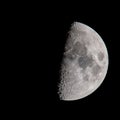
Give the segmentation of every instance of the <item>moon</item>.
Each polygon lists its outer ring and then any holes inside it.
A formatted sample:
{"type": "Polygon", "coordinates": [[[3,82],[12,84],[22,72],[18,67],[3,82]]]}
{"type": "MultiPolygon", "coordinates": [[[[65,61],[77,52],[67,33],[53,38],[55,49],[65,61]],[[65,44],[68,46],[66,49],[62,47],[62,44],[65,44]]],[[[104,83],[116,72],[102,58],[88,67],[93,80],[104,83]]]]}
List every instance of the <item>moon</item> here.
{"type": "Polygon", "coordinates": [[[106,46],[104,42],[97,32],[88,26],[82,23],[78,22],[73,22],[68,33],[68,37],[65,44],[65,50],[64,48],[63,58],[61,63],[60,76],[60,81],[58,85],[58,93],[61,101],[62,100],[69,101],[78,100],[88,96],[98,89],[99,87],[103,82],[107,73],[108,67],[108,54],[106,46]]]}

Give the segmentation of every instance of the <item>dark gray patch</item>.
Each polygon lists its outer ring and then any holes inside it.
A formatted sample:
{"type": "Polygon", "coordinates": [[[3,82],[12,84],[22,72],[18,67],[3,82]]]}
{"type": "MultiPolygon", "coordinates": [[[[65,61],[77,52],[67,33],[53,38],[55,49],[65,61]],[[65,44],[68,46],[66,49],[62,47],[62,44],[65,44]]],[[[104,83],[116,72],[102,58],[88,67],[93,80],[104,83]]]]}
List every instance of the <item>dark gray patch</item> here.
{"type": "Polygon", "coordinates": [[[76,59],[77,56],[71,52],[70,52],[66,54],[64,58],[66,59],[66,58],[72,61],[76,59]]]}
{"type": "Polygon", "coordinates": [[[85,45],[86,44],[80,43],[78,40],[74,45],[72,51],[74,54],[81,55],[85,55],[87,53],[87,49],[85,45]]]}
{"type": "Polygon", "coordinates": [[[101,67],[100,66],[96,64],[92,69],[92,74],[96,76],[101,70],[101,67]]]}
{"type": "Polygon", "coordinates": [[[83,56],[87,54],[87,49],[84,44],[81,44],[81,43],[77,41],[73,46],[73,47],[70,51],[65,54],[65,58],[66,57],[70,60],[75,60],[77,57],[77,55],[83,56]]]}
{"type": "Polygon", "coordinates": [[[101,62],[102,61],[104,57],[104,53],[103,52],[99,52],[98,54],[98,58],[101,62]]]}
{"type": "Polygon", "coordinates": [[[93,59],[92,56],[85,56],[87,55],[79,57],[78,62],[79,66],[84,69],[89,66],[91,67],[93,63],[93,59]]]}
{"type": "Polygon", "coordinates": [[[86,74],[83,78],[84,81],[89,81],[89,76],[87,75],[86,74]]]}

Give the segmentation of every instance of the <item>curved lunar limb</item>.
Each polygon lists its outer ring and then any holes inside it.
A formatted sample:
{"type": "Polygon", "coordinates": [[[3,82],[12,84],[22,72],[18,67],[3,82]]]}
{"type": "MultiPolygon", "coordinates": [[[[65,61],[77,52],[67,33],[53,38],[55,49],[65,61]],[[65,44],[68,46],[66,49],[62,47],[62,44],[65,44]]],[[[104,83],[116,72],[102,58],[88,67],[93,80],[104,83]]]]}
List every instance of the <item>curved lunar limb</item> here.
{"type": "Polygon", "coordinates": [[[78,22],[74,22],[71,27],[68,38],[66,42],[64,54],[63,61],[61,65],[61,80],[58,86],[59,86],[59,90],[58,92],[61,100],[77,100],[85,97],[89,95],[95,91],[101,84],[105,78],[107,72],[108,66],[108,53],[105,44],[102,39],[98,34],[98,33],[93,30],[93,29],[86,25],[78,22]]]}

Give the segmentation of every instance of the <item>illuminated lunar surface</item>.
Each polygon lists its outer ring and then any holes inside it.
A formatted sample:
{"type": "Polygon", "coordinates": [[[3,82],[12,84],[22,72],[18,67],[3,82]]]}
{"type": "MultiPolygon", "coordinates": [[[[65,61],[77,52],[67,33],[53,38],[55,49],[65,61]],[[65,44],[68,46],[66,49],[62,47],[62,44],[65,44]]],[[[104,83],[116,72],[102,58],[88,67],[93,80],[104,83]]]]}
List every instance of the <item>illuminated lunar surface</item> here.
{"type": "Polygon", "coordinates": [[[68,37],[66,41],[64,55],[63,53],[63,58],[61,66],[61,71],[60,80],[61,80],[58,86],[59,88],[58,93],[61,100],[69,101],[76,100],[83,98],[89,95],[95,91],[101,84],[104,80],[108,69],[108,53],[105,44],[102,39],[98,34],[98,33],[88,26],[84,24],[77,22],[75,22],[71,25],[68,37]]]}

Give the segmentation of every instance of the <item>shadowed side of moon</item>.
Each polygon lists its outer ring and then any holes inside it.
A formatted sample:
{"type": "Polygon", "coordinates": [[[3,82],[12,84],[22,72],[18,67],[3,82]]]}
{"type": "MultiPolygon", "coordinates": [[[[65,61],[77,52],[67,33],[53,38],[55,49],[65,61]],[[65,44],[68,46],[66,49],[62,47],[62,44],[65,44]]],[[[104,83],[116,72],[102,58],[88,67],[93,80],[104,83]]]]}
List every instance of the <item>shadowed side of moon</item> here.
{"type": "Polygon", "coordinates": [[[100,86],[104,79],[106,75],[108,67],[108,55],[106,47],[101,37],[91,28],[84,24],[76,22],[74,22],[71,27],[68,38],[66,42],[64,55],[63,56],[63,60],[61,66],[61,80],[58,86],[59,86],[58,94],[59,94],[61,100],[75,100],[83,98],[91,94],[92,93],[100,86]]]}

